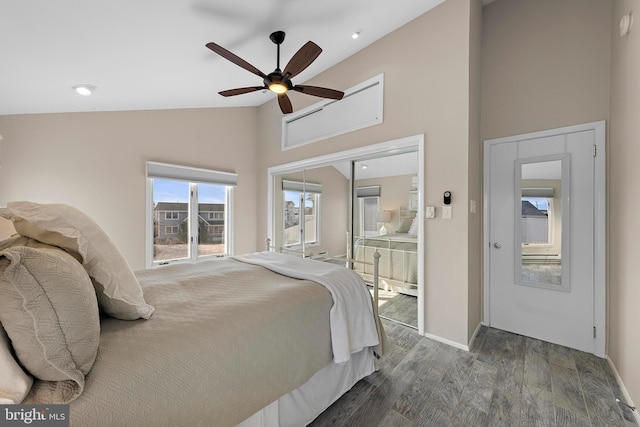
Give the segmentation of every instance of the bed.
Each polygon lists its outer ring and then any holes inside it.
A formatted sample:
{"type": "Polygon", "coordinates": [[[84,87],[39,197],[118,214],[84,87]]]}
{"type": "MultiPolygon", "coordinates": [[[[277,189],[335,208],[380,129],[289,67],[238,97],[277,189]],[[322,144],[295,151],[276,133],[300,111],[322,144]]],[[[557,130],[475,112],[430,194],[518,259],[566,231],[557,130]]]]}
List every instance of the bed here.
{"type": "MultiPolygon", "coordinates": [[[[380,253],[379,273],[380,277],[379,285],[385,289],[410,295],[417,296],[418,274],[418,256],[417,225],[415,221],[415,211],[400,210],[398,225],[395,233],[378,236],[355,236],[353,240],[353,258],[360,261],[367,260],[376,252],[380,253]]],[[[356,264],[353,268],[368,282],[373,283],[373,267],[366,264],[356,264]]],[[[349,238],[348,246],[351,243],[349,238]]]]}
{"type": "Polygon", "coordinates": [[[0,211],[0,215],[13,221],[19,235],[0,244],[0,329],[0,403],[69,403],[71,426],[160,426],[164,425],[223,426],[305,426],[358,381],[373,372],[384,345],[384,331],[374,312],[371,297],[359,275],[341,266],[270,252],[165,266],[157,269],[132,272],[101,230],[81,212],[64,205],[42,205],[16,201],[0,211]]]}

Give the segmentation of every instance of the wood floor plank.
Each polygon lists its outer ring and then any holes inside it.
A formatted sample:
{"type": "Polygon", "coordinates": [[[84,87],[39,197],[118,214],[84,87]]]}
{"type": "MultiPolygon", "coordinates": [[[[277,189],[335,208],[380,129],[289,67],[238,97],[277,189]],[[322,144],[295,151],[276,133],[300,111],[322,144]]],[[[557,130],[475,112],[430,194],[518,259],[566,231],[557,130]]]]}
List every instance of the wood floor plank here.
{"type": "Polygon", "coordinates": [[[552,379],[552,390],[555,405],[579,414],[586,413],[586,406],[582,390],[577,371],[566,366],[561,366],[551,363],[552,379]]]}
{"type": "Polygon", "coordinates": [[[492,396],[488,413],[487,427],[518,427],[521,425],[521,421],[520,417],[522,404],[520,394],[509,394],[496,388],[492,396]]]}
{"type": "Polygon", "coordinates": [[[585,399],[589,416],[594,426],[600,427],[624,425],[624,418],[621,410],[613,397],[603,397],[587,393],[585,393],[585,399]]]}
{"type": "Polygon", "coordinates": [[[473,363],[472,369],[469,375],[469,378],[463,391],[456,411],[460,413],[471,412],[471,408],[486,414],[488,412],[495,385],[497,373],[497,369],[495,366],[488,364],[476,359],[473,363]]]}
{"type": "Polygon", "coordinates": [[[395,411],[391,410],[387,414],[380,424],[382,426],[405,427],[412,427],[414,424],[414,422],[407,419],[395,411]]]}
{"type": "Polygon", "coordinates": [[[482,327],[477,335],[471,351],[467,352],[421,336],[413,329],[396,324],[385,324],[389,341],[388,352],[380,363],[381,370],[362,380],[310,425],[314,427],[326,426],[347,427],[395,426],[480,427],[499,426],[518,427],[574,426],[585,427],[614,426],[637,427],[632,411],[614,402],[616,397],[624,397],[608,362],[589,354],[492,328],[482,327]]]}
{"type": "Polygon", "coordinates": [[[555,427],[555,412],[552,393],[549,391],[525,385],[523,391],[521,415],[521,427],[555,427]]]}
{"type": "Polygon", "coordinates": [[[347,419],[344,424],[346,426],[374,426],[381,425],[380,423],[385,417],[391,408],[393,403],[403,390],[401,388],[407,385],[400,385],[391,381],[385,381],[380,385],[375,387],[368,397],[347,419]]]}
{"type": "Polygon", "coordinates": [[[342,423],[352,415],[366,400],[376,387],[364,379],[357,383],[344,395],[335,403],[326,410],[309,425],[315,427],[333,426],[335,427],[343,425],[342,423]]]}
{"type": "Polygon", "coordinates": [[[558,406],[557,405],[555,409],[556,415],[556,427],[592,427],[593,425],[588,417],[582,414],[577,413],[558,406]]]}

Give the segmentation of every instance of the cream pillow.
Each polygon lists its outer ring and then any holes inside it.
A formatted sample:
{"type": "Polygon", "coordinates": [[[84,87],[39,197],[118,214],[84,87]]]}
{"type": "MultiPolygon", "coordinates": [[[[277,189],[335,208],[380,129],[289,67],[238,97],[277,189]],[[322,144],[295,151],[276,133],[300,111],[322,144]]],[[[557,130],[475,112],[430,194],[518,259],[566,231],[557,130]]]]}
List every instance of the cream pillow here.
{"type": "Polygon", "coordinates": [[[11,344],[2,325],[0,325],[0,404],[20,404],[31,388],[34,379],[24,371],[15,360],[11,350],[11,344]]]}
{"type": "Polygon", "coordinates": [[[64,390],[64,395],[47,396],[46,403],[66,403],[79,395],[84,387],[84,376],[91,369],[97,355],[100,332],[99,312],[94,289],[87,273],[79,262],[60,248],[33,248],[21,246],[13,246],[0,251],[0,257],[4,271],[0,276],[0,320],[10,339],[17,358],[22,366],[38,380],[63,383],[58,387],[64,390]]]}
{"type": "Polygon", "coordinates": [[[79,256],[87,272],[94,282],[100,307],[107,315],[124,320],[147,319],[152,315],[154,308],[145,302],[142,290],[131,268],[103,230],[90,218],[79,210],[65,204],[41,204],[23,201],[24,202],[9,202],[5,210],[0,209],[0,215],[13,221],[16,231],[20,234],[54,246],[60,247],[79,256]]]}
{"type": "Polygon", "coordinates": [[[418,226],[417,217],[415,218],[413,218],[412,223],[407,234],[417,236],[418,228],[418,226]]]}
{"type": "Polygon", "coordinates": [[[407,233],[410,229],[413,222],[413,218],[406,217],[401,219],[399,226],[397,230],[398,233],[407,233]]]}

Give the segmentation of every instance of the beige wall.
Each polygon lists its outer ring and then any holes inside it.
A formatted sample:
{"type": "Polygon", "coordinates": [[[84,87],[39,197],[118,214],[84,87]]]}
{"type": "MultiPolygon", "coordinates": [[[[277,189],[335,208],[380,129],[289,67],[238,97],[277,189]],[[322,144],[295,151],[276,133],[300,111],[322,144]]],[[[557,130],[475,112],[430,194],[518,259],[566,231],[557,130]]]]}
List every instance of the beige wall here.
{"type": "Polygon", "coordinates": [[[497,0],[484,7],[482,41],[482,67],[481,134],[482,140],[608,119],[609,115],[610,38],[611,4],[609,0],[497,0]]]}
{"type": "Polygon", "coordinates": [[[636,406],[640,403],[640,367],[638,363],[640,352],[638,329],[640,325],[640,293],[638,253],[637,241],[640,236],[640,223],[637,218],[640,207],[640,199],[637,194],[637,188],[640,177],[638,162],[640,158],[640,123],[639,119],[640,107],[640,26],[637,18],[640,4],[637,0],[614,0],[612,20],[611,119],[609,123],[608,160],[608,194],[609,208],[608,212],[609,252],[609,309],[608,313],[609,329],[609,341],[608,352],[636,406]],[[619,19],[633,9],[636,22],[630,35],[622,38],[617,35],[619,19]]]}
{"type": "MultiPolygon", "coordinates": [[[[257,108],[230,108],[125,112],[0,116],[0,131],[4,137],[0,173],[0,207],[13,200],[27,200],[45,203],[57,202],[70,204],[87,213],[106,231],[134,269],[145,268],[145,161],[150,160],[238,173],[238,185],[235,192],[235,250],[240,253],[256,250],[256,160],[254,155],[257,136],[257,108]]],[[[8,227],[0,226],[6,232],[8,227]]]]}
{"type": "Polygon", "coordinates": [[[468,165],[468,199],[475,201],[476,211],[471,213],[470,206],[466,207],[469,213],[468,224],[469,229],[468,236],[468,302],[467,340],[470,341],[482,320],[482,267],[483,263],[482,222],[482,145],[480,137],[481,115],[480,105],[481,99],[481,50],[482,28],[482,9],[481,2],[472,0],[469,18],[469,43],[470,47],[469,76],[469,132],[468,165]]]}
{"type": "MultiPolygon", "coordinates": [[[[427,205],[441,206],[443,191],[450,190],[453,194],[453,220],[437,219],[426,221],[425,276],[425,296],[426,332],[462,344],[467,344],[469,335],[468,266],[468,188],[470,180],[480,180],[479,176],[469,177],[469,150],[470,0],[448,0],[441,5],[319,75],[308,83],[344,90],[378,74],[384,73],[384,123],[302,147],[281,152],[280,147],[281,114],[274,100],[259,108],[259,142],[258,163],[259,173],[265,176],[268,167],[325,154],[420,134],[425,134],[425,201],[427,205]]],[[[258,236],[266,235],[266,183],[259,190],[258,236]]],[[[316,98],[295,93],[291,96],[295,111],[316,102],[316,98]]]]}
{"type": "MultiPolygon", "coordinates": [[[[399,208],[407,209],[409,201],[409,191],[412,190],[412,182],[414,175],[401,175],[398,176],[375,178],[355,180],[355,187],[380,186],[380,190],[379,209],[391,212],[391,221],[385,225],[389,233],[395,233],[400,221],[400,215],[399,208]]],[[[359,206],[354,204],[355,213],[354,230],[357,235],[360,229],[359,212],[359,206]]]]}

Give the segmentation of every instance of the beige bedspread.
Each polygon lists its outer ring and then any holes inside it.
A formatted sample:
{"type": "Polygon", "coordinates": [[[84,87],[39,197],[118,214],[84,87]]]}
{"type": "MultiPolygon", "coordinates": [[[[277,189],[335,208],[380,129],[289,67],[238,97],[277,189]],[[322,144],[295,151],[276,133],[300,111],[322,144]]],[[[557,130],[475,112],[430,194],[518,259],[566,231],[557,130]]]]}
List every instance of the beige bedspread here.
{"type": "Polygon", "coordinates": [[[256,266],[229,259],[216,259],[192,264],[179,264],[137,273],[147,302],[157,309],[150,320],[125,321],[104,317],[97,361],[87,377],[84,393],[71,404],[71,426],[233,426],[301,384],[332,360],[329,317],[332,300],[329,291],[314,282],[289,278],[256,266]]]}

